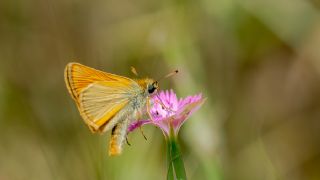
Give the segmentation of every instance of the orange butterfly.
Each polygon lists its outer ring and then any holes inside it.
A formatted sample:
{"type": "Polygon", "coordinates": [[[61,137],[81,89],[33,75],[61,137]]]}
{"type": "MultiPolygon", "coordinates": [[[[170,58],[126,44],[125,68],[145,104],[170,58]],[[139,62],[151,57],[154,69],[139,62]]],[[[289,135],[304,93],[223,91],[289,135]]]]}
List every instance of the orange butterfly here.
{"type": "MultiPolygon", "coordinates": [[[[111,139],[109,147],[109,155],[119,155],[122,151],[122,146],[126,138],[128,125],[132,122],[141,118],[141,116],[149,112],[149,105],[150,107],[149,97],[158,91],[158,81],[148,78],[136,80],[113,74],[100,71],[83,65],[78,63],[68,63],[65,69],[65,82],[70,94],[74,100],[83,119],[93,133],[97,132],[102,133],[112,129],[111,139]]],[[[133,68],[133,73],[137,74],[133,68]]],[[[171,76],[170,74],[165,77],[171,76]]]]}

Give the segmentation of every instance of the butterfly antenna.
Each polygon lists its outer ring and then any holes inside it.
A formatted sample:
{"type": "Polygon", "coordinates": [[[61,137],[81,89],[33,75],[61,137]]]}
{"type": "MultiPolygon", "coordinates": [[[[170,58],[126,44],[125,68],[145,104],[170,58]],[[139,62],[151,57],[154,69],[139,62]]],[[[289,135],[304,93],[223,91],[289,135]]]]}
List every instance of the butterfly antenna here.
{"type": "Polygon", "coordinates": [[[177,74],[177,73],[180,71],[176,70],[172,72],[164,76],[163,76],[157,80],[155,81],[158,82],[163,79],[165,79],[177,74]]]}
{"type": "Polygon", "coordinates": [[[136,70],[132,65],[131,67],[131,72],[138,77],[139,76],[136,70]]]}

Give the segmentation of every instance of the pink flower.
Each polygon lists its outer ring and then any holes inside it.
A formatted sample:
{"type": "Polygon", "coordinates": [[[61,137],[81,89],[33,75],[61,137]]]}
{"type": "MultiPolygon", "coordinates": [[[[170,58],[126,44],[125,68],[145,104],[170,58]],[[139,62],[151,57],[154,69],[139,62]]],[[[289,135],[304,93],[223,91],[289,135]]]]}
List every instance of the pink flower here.
{"type": "Polygon", "coordinates": [[[189,96],[185,98],[178,99],[175,93],[171,89],[170,91],[161,91],[151,99],[153,105],[150,111],[152,119],[146,120],[139,120],[132,123],[128,128],[128,132],[130,132],[141,126],[145,124],[152,124],[160,128],[163,132],[165,136],[169,137],[170,131],[170,127],[172,127],[175,136],[177,135],[179,130],[182,125],[191,115],[194,112],[204,103],[205,99],[203,99],[201,94],[192,96],[189,96]]]}

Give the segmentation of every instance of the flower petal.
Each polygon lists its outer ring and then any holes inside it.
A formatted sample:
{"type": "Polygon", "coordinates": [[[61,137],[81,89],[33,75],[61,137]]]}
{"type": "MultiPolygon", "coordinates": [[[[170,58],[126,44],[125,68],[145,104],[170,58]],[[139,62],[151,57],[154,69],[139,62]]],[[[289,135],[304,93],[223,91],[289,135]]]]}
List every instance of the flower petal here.
{"type": "Polygon", "coordinates": [[[186,104],[182,107],[181,108],[176,114],[174,118],[175,120],[174,125],[176,133],[178,132],[180,128],[187,119],[196,111],[197,111],[206,100],[207,99],[202,99],[200,98],[199,100],[191,102],[192,103],[186,104]]]}
{"type": "Polygon", "coordinates": [[[206,99],[203,99],[201,94],[196,95],[192,96],[188,96],[185,98],[178,99],[176,95],[172,89],[171,90],[161,91],[152,97],[151,101],[152,107],[150,111],[153,120],[149,119],[150,120],[143,120],[137,121],[131,124],[128,129],[128,132],[131,132],[137,128],[145,124],[153,124],[161,129],[165,135],[168,135],[170,127],[171,125],[174,129],[175,133],[177,134],[179,130],[182,125],[190,116],[194,112],[203,104],[206,99]]]}
{"type": "Polygon", "coordinates": [[[151,121],[149,120],[139,120],[137,121],[136,121],[130,124],[127,130],[128,132],[132,132],[133,131],[137,128],[141,127],[142,125],[151,123],[151,121]]]}

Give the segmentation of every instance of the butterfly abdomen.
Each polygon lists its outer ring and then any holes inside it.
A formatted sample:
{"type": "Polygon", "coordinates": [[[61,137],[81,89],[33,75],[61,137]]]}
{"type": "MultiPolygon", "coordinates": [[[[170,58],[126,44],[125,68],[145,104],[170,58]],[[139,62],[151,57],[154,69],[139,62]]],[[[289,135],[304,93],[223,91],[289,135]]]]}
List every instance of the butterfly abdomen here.
{"type": "Polygon", "coordinates": [[[112,156],[120,155],[122,151],[122,147],[126,137],[127,133],[128,123],[129,123],[127,119],[126,119],[117,124],[112,130],[111,138],[109,146],[109,155],[112,156]]]}

